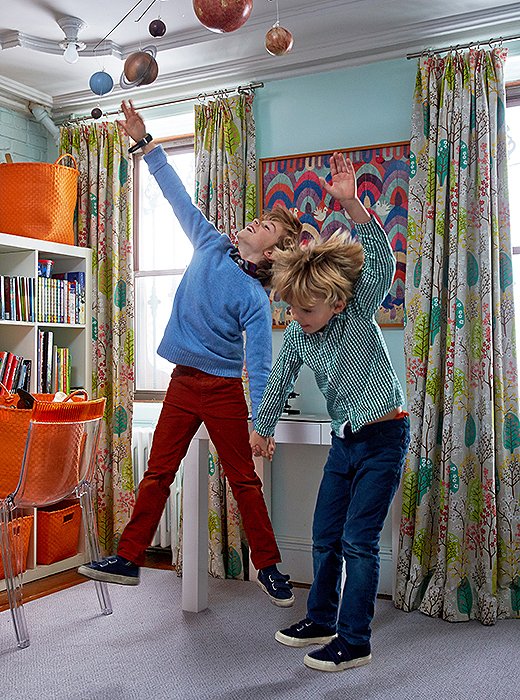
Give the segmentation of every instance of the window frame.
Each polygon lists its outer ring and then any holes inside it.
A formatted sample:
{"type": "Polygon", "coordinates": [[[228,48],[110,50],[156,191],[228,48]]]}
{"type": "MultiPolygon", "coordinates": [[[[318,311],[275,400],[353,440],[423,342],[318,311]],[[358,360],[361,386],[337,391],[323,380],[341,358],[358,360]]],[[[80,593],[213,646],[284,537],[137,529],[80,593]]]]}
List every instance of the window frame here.
{"type": "MultiPolygon", "coordinates": [[[[510,107],[515,107],[520,106],[520,81],[514,81],[506,84],[506,110],[510,107]]],[[[520,255],[520,246],[512,246],[512,255],[520,255]]]]}
{"type": "MultiPolygon", "coordinates": [[[[182,275],[187,268],[178,268],[159,270],[139,270],[139,247],[140,175],[143,165],[143,153],[133,153],[133,230],[134,296],[134,310],[138,309],[135,296],[137,286],[134,281],[140,277],[154,277],[172,275],[182,275]]],[[[154,139],[155,144],[161,144],[167,154],[193,152],[195,143],[195,134],[184,134],[176,136],[165,137],[154,139]]],[[[135,366],[134,371],[134,402],[163,402],[166,391],[137,389],[136,385],[137,377],[137,370],[135,366]]],[[[134,337],[137,333],[137,311],[134,313],[134,337]]]]}

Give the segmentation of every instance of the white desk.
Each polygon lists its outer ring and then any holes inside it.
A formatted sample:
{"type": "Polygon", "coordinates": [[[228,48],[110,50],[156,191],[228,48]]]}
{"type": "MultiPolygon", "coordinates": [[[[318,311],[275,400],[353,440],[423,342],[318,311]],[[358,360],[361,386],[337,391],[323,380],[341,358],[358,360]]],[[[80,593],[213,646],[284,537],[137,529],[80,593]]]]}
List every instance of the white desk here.
{"type": "MultiPolygon", "coordinates": [[[[192,441],[184,462],[183,505],[183,564],[182,587],[182,609],[191,612],[199,612],[208,607],[208,434],[203,424],[192,441]]],[[[277,443],[323,445],[331,445],[330,428],[330,417],[314,415],[292,415],[283,417],[277,425],[275,439],[277,443]]],[[[264,497],[269,511],[271,504],[271,463],[260,458],[255,458],[255,468],[263,484],[264,497]]]]}

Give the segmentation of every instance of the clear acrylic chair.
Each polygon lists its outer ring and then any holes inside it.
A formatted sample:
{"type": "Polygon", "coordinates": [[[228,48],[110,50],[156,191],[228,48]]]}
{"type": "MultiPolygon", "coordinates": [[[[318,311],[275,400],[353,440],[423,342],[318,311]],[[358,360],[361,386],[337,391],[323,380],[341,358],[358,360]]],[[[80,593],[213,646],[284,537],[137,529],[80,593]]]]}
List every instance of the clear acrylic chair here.
{"type": "MultiPolygon", "coordinates": [[[[102,417],[104,413],[106,398],[88,401],[60,403],[36,401],[33,406],[19,482],[14,492],[0,501],[0,540],[8,601],[19,649],[29,646],[29,637],[23,604],[23,589],[22,572],[25,567],[23,537],[16,534],[22,530],[18,525],[17,515],[25,509],[52,505],[72,496],[79,498],[82,510],[88,560],[101,560],[96,521],[92,496],[96,454],[102,417]]],[[[95,586],[102,613],[109,616],[112,612],[107,584],[95,581],[95,586]]]]}

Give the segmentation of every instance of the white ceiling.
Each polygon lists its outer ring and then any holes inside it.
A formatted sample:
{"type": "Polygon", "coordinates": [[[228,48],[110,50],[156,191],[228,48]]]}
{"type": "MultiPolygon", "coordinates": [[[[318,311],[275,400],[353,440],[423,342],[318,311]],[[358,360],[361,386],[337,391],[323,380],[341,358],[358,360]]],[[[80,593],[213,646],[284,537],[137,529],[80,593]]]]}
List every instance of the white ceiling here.
{"type": "MultiPolygon", "coordinates": [[[[275,23],[277,0],[255,0],[250,17],[240,29],[230,33],[215,33],[203,27],[196,17],[191,0],[155,0],[143,0],[94,52],[94,48],[136,4],[134,0],[3,0],[0,16],[0,102],[16,109],[25,109],[29,100],[48,106],[56,118],[73,113],[86,115],[99,101],[103,109],[111,109],[125,97],[133,97],[136,103],[170,99],[250,82],[278,79],[387,59],[399,58],[428,47],[440,47],[520,34],[520,2],[502,2],[498,7],[488,0],[278,0],[280,24],[290,30],[295,38],[291,53],[278,57],[268,54],[264,46],[265,33],[275,23]],[[125,57],[149,44],[156,44],[159,76],[153,85],[123,92],[118,85],[125,57]],[[78,38],[88,45],[74,65],[65,63],[58,45],[65,37],[56,21],[68,15],[81,18],[87,25],[78,38]],[[99,100],[87,87],[91,74],[104,68],[113,78],[116,86],[112,94],[99,100]],[[148,34],[148,23],[159,16],[166,23],[168,32],[162,38],[154,39],[148,34]],[[136,20],[149,7],[143,18],[136,20]],[[38,46],[47,52],[35,50],[38,46]]],[[[520,77],[520,57],[512,56],[507,63],[509,78],[520,77]]],[[[511,54],[520,53],[520,42],[507,43],[511,54]]]]}

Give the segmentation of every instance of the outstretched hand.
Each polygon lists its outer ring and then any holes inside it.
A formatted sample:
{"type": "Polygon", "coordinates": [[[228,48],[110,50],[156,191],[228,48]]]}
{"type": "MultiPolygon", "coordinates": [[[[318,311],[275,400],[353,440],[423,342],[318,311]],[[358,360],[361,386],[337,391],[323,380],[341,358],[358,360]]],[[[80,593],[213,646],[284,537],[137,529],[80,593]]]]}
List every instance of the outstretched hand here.
{"type": "Polygon", "coordinates": [[[324,178],[320,178],[321,183],[324,190],[340,203],[350,218],[356,223],[367,223],[370,219],[370,215],[358,197],[357,192],[357,184],[355,171],[351,160],[341,153],[336,151],[330,156],[330,168],[331,178],[328,183],[324,178]]]}
{"type": "Polygon", "coordinates": [[[124,102],[121,103],[121,108],[125,117],[125,120],[117,120],[118,123],[129,136],[136,142],[140,141],[146,134],[146,127],[143,119],[134,107],[132,101],[124,102]]]}
{"type": "Polygon", "coordinates": [[[325,191],[344,206],[348,202],[357,198],[357,192],[356,177],[354,167],[350,159],[345,157],[341,152],[334,152],[330,158],[330,167],[331,179],[329,183],[324,178],[320,178],[321,183],[325,191]]]}

